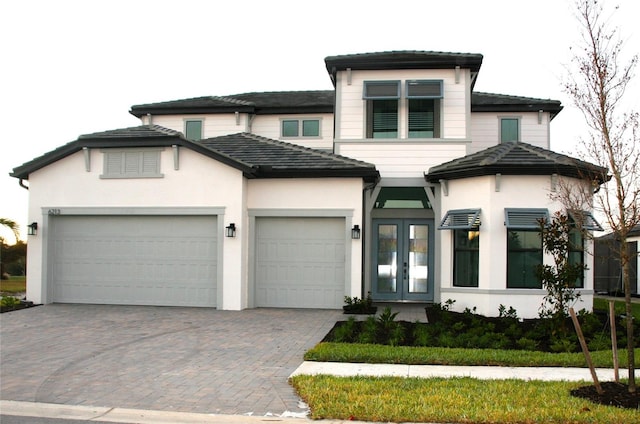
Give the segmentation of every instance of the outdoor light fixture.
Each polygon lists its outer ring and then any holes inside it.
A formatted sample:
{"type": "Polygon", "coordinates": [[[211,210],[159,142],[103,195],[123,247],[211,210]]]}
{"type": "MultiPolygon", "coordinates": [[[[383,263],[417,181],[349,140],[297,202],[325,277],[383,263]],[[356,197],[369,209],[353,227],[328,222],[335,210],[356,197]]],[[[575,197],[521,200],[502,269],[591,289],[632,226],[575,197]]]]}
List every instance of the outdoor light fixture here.
{"type": "Polygon", "coordinates": [[[360,239],[361,231],[359,225],[354,225],[351,231],[351,235],[352,239],[360,239]]]}
{"type": "Polygon", "coordinates": [[[32,224],[27,225],[28,233],[28,235],[37,235],[37,230],[38,226],[37,222],[30,223],[32,224]]]}
{"type": "Polygon", "coordinates": [[[235,223],[230,223],[229,226],[225,227],[226,231],[226,237],[235,237],[236,232],[236,228],[235,223]]]}

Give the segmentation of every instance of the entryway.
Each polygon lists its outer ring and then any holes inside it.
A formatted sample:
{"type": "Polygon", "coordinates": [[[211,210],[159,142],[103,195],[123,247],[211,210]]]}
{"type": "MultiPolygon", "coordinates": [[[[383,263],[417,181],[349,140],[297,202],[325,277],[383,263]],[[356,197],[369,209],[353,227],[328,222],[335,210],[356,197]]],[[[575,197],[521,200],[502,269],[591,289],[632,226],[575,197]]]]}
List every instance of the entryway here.
{"type": "Polygon", "coordinates": [[[429,219],[390,219],[373,219],[372,274],[372,298],[377,301],[409,301],[428,302],[433,301],[433,274],[434,264],[433,247],[434,243],[433,220],[429,219]]]}

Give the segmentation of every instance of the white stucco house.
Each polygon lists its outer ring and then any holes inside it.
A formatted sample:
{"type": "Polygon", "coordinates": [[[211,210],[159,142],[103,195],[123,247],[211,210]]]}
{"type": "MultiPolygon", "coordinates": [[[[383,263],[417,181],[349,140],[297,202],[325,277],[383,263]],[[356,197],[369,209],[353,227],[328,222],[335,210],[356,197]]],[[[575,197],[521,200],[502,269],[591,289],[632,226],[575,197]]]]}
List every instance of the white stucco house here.
{"type": "MultiPolygon", "coordinates": [[[[551,120],[563,109],[559,101],[474,92],[474,85],[482,63],[482,54],[395,51],[326,57],[325,64],[335,90],[251,93],[195,98],[132,106],[130,113],[141,119],[140,126],[88,134],[15,168],[11,174],[29,189],[29,219],[34,230],[28,241],[28,299],[37,302],[196,306],[235,310],[258,307],[341,308],[344,296],[365,296],[369,291],[375,301],[428,303],[455,300],[455,309],[476,308],[479,313],[496,316],[500,305],[515,307],[521,317],[536,317],[544,295],[533,269],[545,260],[535,221],[563,208],[549,196],[559,182],[602,185],[607,170],[549,150],[551,120]]],[[[593,295],[592,255],[578,253],[589,268],[581,282],[582,307],[590,309],[593,295]]],[[[591,219],[590,230],[599,226],[591,219]]]]}

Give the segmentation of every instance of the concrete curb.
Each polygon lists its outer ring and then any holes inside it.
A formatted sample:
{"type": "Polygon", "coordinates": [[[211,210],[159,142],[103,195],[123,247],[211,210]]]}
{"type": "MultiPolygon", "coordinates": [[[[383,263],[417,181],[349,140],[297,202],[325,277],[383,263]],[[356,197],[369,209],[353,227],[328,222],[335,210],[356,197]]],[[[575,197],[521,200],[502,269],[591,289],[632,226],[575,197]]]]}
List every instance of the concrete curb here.
{"type": "Polygon", "coordinates": [[[34,417],[89,421],[111,422],[117,423],[156,424],[243,424],[281,422],[288,424],[308,424],[314,422],[318,422],[334,424],[349,423],[359,423],[354,421],[329,420],[313,421],[308,418],[301,418],[281,416],[261,416],[208,414],[168,411],[161,411],[100,407],[63,405],[55,404],[0,400],[0,412],[4,415],[34,417]]]}
{"type": "MultiPolygon", "coordinates": [[[[313,362],[305,361],[290,375],[316,375],[323,374],[339,376],[373,376],[377,377],[388,376],[429,378],[434,377],[448,378],[453,377],[469,377],[481,379],[513,379],[551,381],[591,381],[591,375],[588,368],[534,367],[467,366],[412,365],[380,364],[352,363],[313,362]]],[[[614,381],[614,369],[599,369],[595,370],[599,380],[604,381],[614,381]]]]}

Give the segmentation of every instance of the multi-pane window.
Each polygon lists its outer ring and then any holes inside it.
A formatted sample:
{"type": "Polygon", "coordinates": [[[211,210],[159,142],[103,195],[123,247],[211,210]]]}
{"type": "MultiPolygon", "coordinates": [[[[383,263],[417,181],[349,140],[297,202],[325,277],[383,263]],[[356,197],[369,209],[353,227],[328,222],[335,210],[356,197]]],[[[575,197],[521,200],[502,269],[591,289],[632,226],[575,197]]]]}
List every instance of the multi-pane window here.
{"type": "Polygon", "coordinates": [[[454,260],[453,285],[463,287],[478,287],[479,275],[479,244],[480,234],[478,230],[457,229],[453,231],[454,235],[454,260]]]}
{"type": "Polygon", "coordinates": [[[366,102],[366,138],[398,138],[398,110],[400,94],[400,81],[368,81],[364,83],[364,90],[363,97],[366,102]]]}
{"type": "Polygon", "coordinates": [[[534,209],[506,208],[505,213],[505,224],[507,228],[507,288],[542,288],[542,284],[537,272],[538,268],[543,264],[543,251],[542,238],[540,232],[540,225],[541,221],[549,222],[549,213],[547,209],[534,209]]]}
{"type": "Polygon", "coordinates": [[[500,118],[500,142],[515,142],[520,141],[520,123],[518,118],[500,118]]]}
{"type": "Polygon", "coordinates": [[[202,139],[202,132],[203,124],[202,120],[185,120],[185,137],[190,140],[198,141],[202,139]]]}
{"type": "Polygon", "coordinates": [[[283,138],[290,137],[320,137],[320,119],[283,119],[281,122],[281,135],[283,138]]]}
{"type": "Polygon", "coordinates": [[[442,81],[438,80],[414,80],[406,82],[406,93],[408,108],[408,138],[440,138],[440,105],[443,94],[443,88],[442,81]]]}

